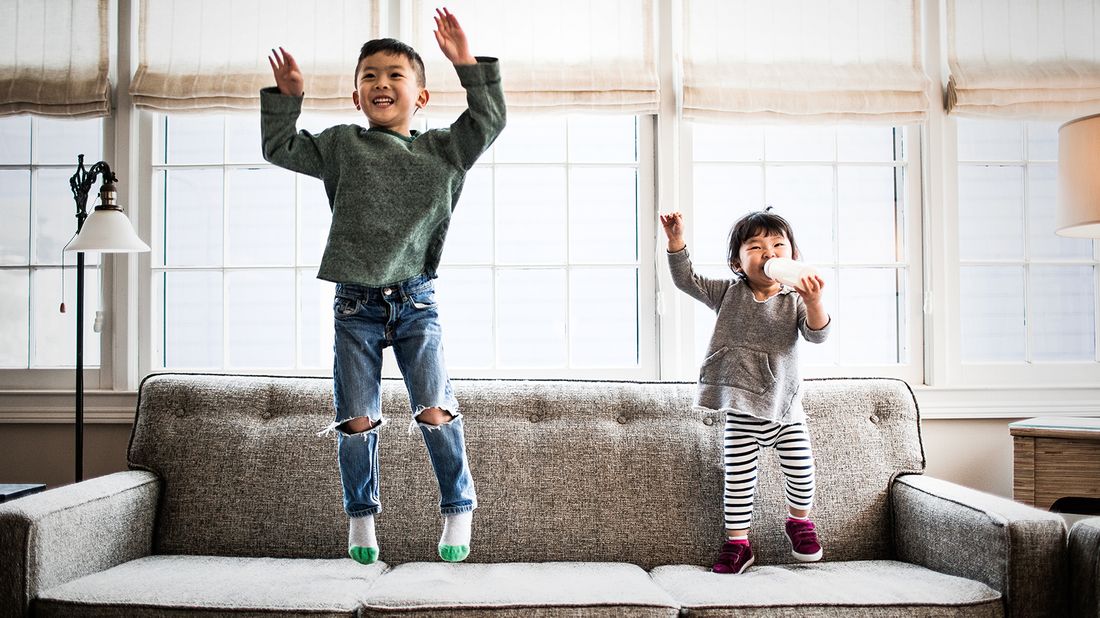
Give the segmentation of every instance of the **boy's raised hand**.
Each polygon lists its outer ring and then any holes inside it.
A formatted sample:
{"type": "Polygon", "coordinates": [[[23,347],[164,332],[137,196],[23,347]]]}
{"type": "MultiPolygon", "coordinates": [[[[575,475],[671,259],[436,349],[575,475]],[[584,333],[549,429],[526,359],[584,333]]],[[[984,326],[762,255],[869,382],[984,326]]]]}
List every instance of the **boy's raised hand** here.
{"type": "Polygon", "coordinates": [[[684,228],[682,215],[679,211],[660,215],[660,221],[663,227],[668,240],[668,251],[674,253],[680,251],[686,246],[683,240],[683,234],[684,228]]]}
{"type": "Polygon", "coordinates": [[[280,46],[277,51],[273,49],[268,59],[273,71],[277,86],[282,94],[292,96],[302,96],[304,92],[304,78],[294,58],[280,46]]]}
{"type": "Polygon", "coordinates": [[[465,34],[454,15],[444,8],[442,10],[437,9],[434,18],[436,24],[435,37],[444,56],[455,65],[469,65],[476,64],[477,60],[470,52],[465,34]]]}

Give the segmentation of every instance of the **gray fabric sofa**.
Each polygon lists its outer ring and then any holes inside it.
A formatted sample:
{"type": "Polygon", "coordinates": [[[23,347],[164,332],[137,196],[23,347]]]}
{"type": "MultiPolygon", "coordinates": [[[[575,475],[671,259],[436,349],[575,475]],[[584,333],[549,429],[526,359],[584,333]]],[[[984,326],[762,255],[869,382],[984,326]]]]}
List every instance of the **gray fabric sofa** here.
{"type": "Polygon", "coordinates": [[[128,456],[131,470],[44,492],[0,506],[0,614],[7,616],[159,616],[214,615],[403,616],[455,614],[497,616],[857,616],[1057,616],[1065,612],[1066,532],[1061,517],[922,475],[924,460],[916,401],[905,382],[883,379],[807,380],[805,399],[818,467],[818,493],[814,512],[826,553],[819,564],[794,563],[782,530],[782,480],[770,451],[763,454],[753,535],[757,564],[743,575],[717,575],[708,571],[721,542],[721,417],[691,409],[692,384],[561,381],[455,380],[455,390],[467,420],[467,440],[479,498],[470,558],[462,564],[443,563],[434,555],[440,526],[435,483],[419,433],[405,434],[408,402],[401,382],[385,382],[383,406],[392,423],[383,430],[381,454],[383,512],[377,518],[382,562],[365,567],[345,557],[346,530],[333,442],[314,435],[331,421],[331,383],[329,379],[165,374],[143,380],[128,456]]]}
{"type": "Polygon", "coordinates": [[[1071,615],[1082,618],[1100,618],[1100,517],[1093,517],[1075,522],[1069,533],[1069,554],[1071,615]]]}

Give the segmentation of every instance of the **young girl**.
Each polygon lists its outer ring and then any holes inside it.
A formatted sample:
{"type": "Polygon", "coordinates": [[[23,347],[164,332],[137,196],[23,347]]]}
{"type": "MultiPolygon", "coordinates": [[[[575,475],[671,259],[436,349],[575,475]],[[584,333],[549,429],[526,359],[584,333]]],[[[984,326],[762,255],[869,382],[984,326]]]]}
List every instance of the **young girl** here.
{"type": "Polygon", "coordinates": [[[717,312],[717,321],[701,371],[694,406],[725,413],[724,444],[724,516],[727,538],[712,569],[717,573],[742,573],[754,560],[748,538],[756,480],[757,453],[760,447],[775,447],[785,479],[788,514],[785,528],[795,559],[808,562],[820,560],[822,552],[813,523],[808,518],[814,495],[814,464],[801,401],[801,380],[798,368],[797,341],[799,332],[810,342],[819,343],[826,339],[831,322],[820,297],[825,282],[816,275],[802,278],[799,286],[794,289],[766,276],[763,265],[774,257],[800,258],[791,227],[785,219],[770,212],[770,208],[748,214],[735,223],[729,235],[728,263],[735,276],[731,279],[710,279],[694,273],[683,237],[683,218],[679,212],[659,216],[668,240],[668,263],[676,286],[717,312]]]}

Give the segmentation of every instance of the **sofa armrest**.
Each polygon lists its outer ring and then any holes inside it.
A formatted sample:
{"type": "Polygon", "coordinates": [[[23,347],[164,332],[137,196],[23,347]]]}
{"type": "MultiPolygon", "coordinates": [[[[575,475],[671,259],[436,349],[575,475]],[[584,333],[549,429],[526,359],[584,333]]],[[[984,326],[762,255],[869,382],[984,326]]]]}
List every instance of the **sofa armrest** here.
{"type": "Polygon", "coordinates": [[[944,573],[980,581],[1001,592],[1007,617],[1064,616],[1066,603],[1066,530],[1064,520],[1058,515],[942,480],[921,475],[904,475],[896,478],[891,491],[895,545],[899,559],[944,573]]]}
{"type": "Polygon", "coordinates": [[[154,522],[160,486],[158,478],[152,472],[128,471],[56,488],[0,505],[0,581],[0,617],[29,615],[30,604],[40,591],[116,565],[151,554],[154,522]]]}
{"type": "Polygon", "coordinates": [[[1100,517],[1078,520],[1069,531],[1069,566],[1070,594],[1072,615],[1093,617],[1100,616],[1100,517]]]}

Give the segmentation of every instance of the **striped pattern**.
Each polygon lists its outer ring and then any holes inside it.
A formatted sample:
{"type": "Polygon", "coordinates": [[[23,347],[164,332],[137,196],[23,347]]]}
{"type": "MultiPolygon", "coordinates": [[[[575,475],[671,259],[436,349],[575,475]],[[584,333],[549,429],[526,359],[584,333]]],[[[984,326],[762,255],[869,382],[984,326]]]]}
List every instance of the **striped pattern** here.
{"type": "Polygon", "coordinates": [[[803,423],[785,425],[745,415],[727,412],[724,432],[724,480],[723,507],[726,530],[744,530],[750,528],[757,477],[757,460],[760,447],[775,447],[785,479],[786,502],[789,508],[809,510],[812,506],[815,487],[815,470],[809,435],[803,423]]]}

